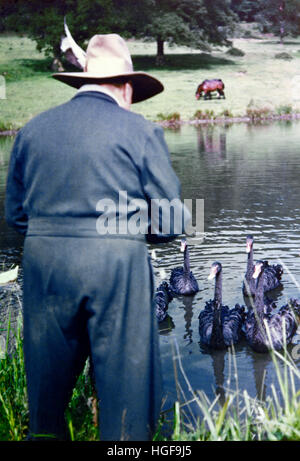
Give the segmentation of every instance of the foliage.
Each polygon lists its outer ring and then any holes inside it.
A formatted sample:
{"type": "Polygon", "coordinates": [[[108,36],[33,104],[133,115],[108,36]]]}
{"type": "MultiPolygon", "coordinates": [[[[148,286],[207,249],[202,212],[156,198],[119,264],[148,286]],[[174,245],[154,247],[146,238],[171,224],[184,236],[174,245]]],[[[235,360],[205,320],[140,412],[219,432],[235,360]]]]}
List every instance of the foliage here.
{"type": "Polygon", "coordinates": [[[293,113],[293,107],[290,105],[280,105],[276,110],[279,115],[288,115],[293,113]]]}
{"type": "MultiPolygon", "coordinates": [[[[7,337],[13,340],[14,346],[12,351],[9,350],[9,342],[7,338],[6,342],[6,349],[0,352],[0,440],[22,441],[27,437],[29,419],[27,399],[27,395],[22,336],[22,321],[20,316],[15,332],[11,335],[10,319],[4,329],[7,333],[7,337]]],[[[66,412],[66,418],[70,433],[71,440],[98,440],[98,430],[93,411],[93,402],[95,398],[95,392],[89,371],[89,362],[87,361],[85,368],[79,377],[66,412]]]]}
{"type": "Polygon", "coordinates": [[[256,15],[256,19],[260,24],[262,32],[270,32],[280,37],[281,42],[286,35],[298,36],[300,33],[300,0],[260,0],[261,6],[261,11],[256,15]]]}
{"type": "MultiPolygon", "coordinates": [[[[228,44],[227,34],[232,30],[236,17],[230,8],[229,0],[214,0],[213,6],[211,0],[139,0],[139,8],[136,8],[136,0],[46,0],[42,3],[38,0],[16,0],[14,9],[3,9],[10,16],[5,25],[19,32],[27,32],[30,38],[35,40],[39,51],[43,50],[46,54],[56,57],[60,55],[60,38],[63,33],[63,18],[66,14],[68,24],[72,34],[79,45],[83,47],[91,36],[97,33],[117,33],[126,37],[130,36],[157,41],[157,54],[163,56],[163,47],[164,43],[184,45],[201,49],[208,49],[208,44],[228,44]]],[[[0,0],[3,4],[8,0],[0,0]]]]}
{"type": "Polygon", "coordinates": [[[239,56],[243,56],[246,54],[243,51],[238,48],[234,47],[230,48],[226,53],[226,54],[230,54],[228,55],[239,57],[239,56]]]}
{"type": "Polygon", "coordinates": [[[161,113],[157,114],[157,120],[162,121],[167,121],[171,123],[175,123],[180,121],[180,114],[177,112],[173,112],[175,113],[165,114],[161,113]]]}
{"type": "Polygon", "coordinates": [[[259,397],[251,398],[247,391],[239,388],[237,367],[234,350],[232,350],[229,358],[233,363],[233,368],[236,381],[236,390],[226,389],[224,401],[221,405],[218,394],[212,402],[203,391],[194,391],[183,368],[179,352],[176,357],[178,368],[185,380],[191,395],[190,399],[186,401],[187,396],[179,389],[179,395],[183,397],[183,402],[175,402],[173,413],[173,440],[206,441],[293,441],[300,440],[300,391],[296,391],[296,386],[299,382],[300,372],[285,346],[283,352],[271,351],[270,353],[275,370],[279,390],[277,391],[274,382],[271,386],[272,394],[264,400],[259,400],[259,397]],[[201,416],[195,423],[192,417],[190,406],[192,402],[198,406],[201,416]],[[283,370],[278,366],[283,363],[283,370]]]}
{"type": "Polygon", "coordinates": [[[269,105],[260,106],[260,104],[252,99],[249,103],[247,107],[246,114],[249,117],[251,121],[255,121],[268,118],[273,115],[273,107],[267,106],[269,105]]]}
{"type": "Polygon", "coordinates": [[[260,11],[261,7],[261,1],[253,0],[231,0],[231,6],[232,10],[236,13],[241,21],[252,22],[256,19],[255,18],[256,14],[260,11]]]}
{"type": "Polygon", "coordinates": [[[205,109],[207,110],[203,111],[200,109],[198,109],[194,114],[193,119],[200,120],[211,120],[215,118],[215,115],[213,110],[205,109]]]}
{"type": "Polygon", "coordinates": [[[285,52],[280,52],[282,53],[276,53],[275,55],[275,59],[290,60],[294,59],[293,58],[290,54],[285,52]]]}
{"type": "Polygon", "coordinates": [[[20,320],[14,338],[15,342],[15,347],[11,354],[8,351],[8,339],[10,335],[10,318],[8,319],[7,332],[6,349],[2,352],[0,360],[0,440],[21,440],[25,437],[28,426],[28,412],[26,384],[22,343],[21,334],[21,325],[20,320]]]}
{"type": "Polygon", "coordinates": [[[232,31],[236,17],[230,8],[229,1],[219,0],[212,2],[208,0],[186,0],[182,1],[178,0],[147,0],[147,6],[144,11],[146,12],[147,22],[140,31],[140,37],[151,39],[157,42],[157,55],[163,55],[163,43],[182,45],[200,49],[209,49],[209,43],[218,44],[229,45],[228,34],[232,31]]]}

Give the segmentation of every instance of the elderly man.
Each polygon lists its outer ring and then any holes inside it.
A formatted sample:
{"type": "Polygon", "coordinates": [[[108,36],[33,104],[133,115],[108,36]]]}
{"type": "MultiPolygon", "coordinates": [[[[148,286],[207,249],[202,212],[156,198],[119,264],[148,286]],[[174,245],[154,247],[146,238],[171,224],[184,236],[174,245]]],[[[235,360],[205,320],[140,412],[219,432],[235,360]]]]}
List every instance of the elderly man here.
{"type": "Polygon", "coordinates": [[[64,413],[77,378],[89,355],[92,361],[100,408],[99,424],[101,440],[149,440],[153,435],[159,416],[162,394],[162,385],[157,327],[153,305],[153,276],[146,241],[162,242],[171,240],[182,231],[189,214],[180,201],[180,185],[171,165],[162,129],[129,111],[131,104],[151,97],[163,90],[162,83],[146,73],[134,72],[128,48],[122,38],[114,34],[93,36],[88,45],[83,72],[53,74],[55,78],[80,90],[71,100],[32,119],[17,135],[11,156],[7,181],[6,208],[6,221],[25,236],[23,263],[24,286],[23,295],[24,346],[30,418],[30,435],[66,439],[64,413]],[[176,219],[170,219],[169,228],[165,233],[162,223],[163,209],[158,213],[157,199],[174,202],[176,219]]]}

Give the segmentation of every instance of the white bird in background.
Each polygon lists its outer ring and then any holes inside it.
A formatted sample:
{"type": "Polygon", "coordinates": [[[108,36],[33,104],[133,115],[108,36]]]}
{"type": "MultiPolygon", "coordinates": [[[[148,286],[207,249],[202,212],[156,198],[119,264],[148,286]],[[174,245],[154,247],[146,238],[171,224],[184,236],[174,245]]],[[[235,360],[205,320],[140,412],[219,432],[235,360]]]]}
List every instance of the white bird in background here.
{"type": "Polygon", "coordinates": [[[60,47],[66,58],[69,62],[82,70],[84,69],[86,61],[86,52],[76,43],[71,34],[66,22],[66,18],[64,18],[64,27],[66,36],[62,38],[60,47]]]}
{"type": "Polygon", "coordinates": [[[0,285],[5,285],[12,282],[16,281],[18,274],[19,266],[17,265],[16,267],[10,270],[3,272],[0,273],[0,285]]]}

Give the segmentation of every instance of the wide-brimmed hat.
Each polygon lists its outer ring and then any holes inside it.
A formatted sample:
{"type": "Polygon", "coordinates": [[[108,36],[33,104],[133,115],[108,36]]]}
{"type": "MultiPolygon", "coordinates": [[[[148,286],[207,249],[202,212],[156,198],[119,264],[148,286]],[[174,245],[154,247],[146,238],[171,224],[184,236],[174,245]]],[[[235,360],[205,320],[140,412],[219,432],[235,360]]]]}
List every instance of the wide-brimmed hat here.
{"type": "Polygon", "coordinates": [[[132,103],[136,103],[147,99],[163,91],[164,87],[159,80],[145,72],[135,72],[133,66],[129,50],[123,38],[116,34],[107,34],[103,35],[95,35],[90,40],[85,53],[74,41],[73,45],[81,52],[80,67],[84,70],[81,72],[63,72],[52,74],[53,77],[75,88],[80,88],[82,85],[90,83],[114,83],[128,81],[132,84],[133,90],[132,103]]]}

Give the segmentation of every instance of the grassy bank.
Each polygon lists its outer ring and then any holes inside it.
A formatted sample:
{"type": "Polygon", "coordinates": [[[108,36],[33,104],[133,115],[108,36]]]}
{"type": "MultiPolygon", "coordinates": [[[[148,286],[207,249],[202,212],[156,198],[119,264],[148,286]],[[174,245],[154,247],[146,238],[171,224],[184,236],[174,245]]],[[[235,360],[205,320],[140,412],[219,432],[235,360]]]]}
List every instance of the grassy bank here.
{"type": "MultiPolygon", "coordinates": [[[[155,44],[129,41],[135,69],[149,72],[161,80],[165,87],[165,91],[156,97],[133,106],[133,110],[152,120],[174,120],[188,121],[192,119],[238,118],[245,117],[249,119],[264,118],[281,115],[287,116],[300,111],[300,40],[288,40],[281,46],[276,38],[264,37],[265,38],[235,39],[233,45],[244,52],[244,56],[235,56],[227,53],[227,49],[215,49],[209,54],[181,47],[166,48],[166,61],[164,66],[160,68],[155,67],[155,44]],[[195,99],[195,91],[198,84],[206,78],[221,78],[225,84],[225,100],[214,99],[205,101],[195,99]]],[[[0,74],[6,79],[6,99],[0,99],[1,114],[0,119],[0,131],[19,128],[35,115],[44,110],[66,101],[75,94],[75,90],[51,78],[50,61],[35,49],[35,43],[27,38],[7,34],[0,36],[0,74]]]]}
{"type": "MultiPolygon", "coordinates": [[[[296,392],[296,384],[300,378],[300,372],[286,350],[282,354],[274,353],[272,357],[276,371],[280,391],[275,391],[275,382],[272,386],[272,395],[262,402],[258,398],[251,398],[247,392],[239,389],[238,382],[238,374],[235,362],[234,353],[231,354],[233,372],[235,383],[232,388],[226,390],[225,403],[220,407],[217,397],[211,402],[203,391],[192,389],[182,367],[179,350],[176,351],[175,365],[178,375],[182,374],[187,384],[192,397],[188,399],[180,389],[182,403],[175,402],[174,407],[161,415],[161,424],[168,419],[173,429],[169,440],[204,441],[261,441],[300,440],[300,391],[296,392]],[[195,418],[189,406],[192,402],[197,404],[201,415],[200,421],[195,418]],[[279,361],[284,361],[285,365],[280,373],[279,361]]],[[[0,441],[20,441],[25,439],[28,431],[28,412],[22,341],[22,325],[20,320],[14,333],[15,347],[14,352],[1,351],[0,368],[0,441]]],[[[74,441],[91,441],[98,440],[98,431],[96,422],[95,401],[95,391],[89,374],[88,362],[85,369],[79,378],[66,413],[66,418],[69,430],[70,439],[74,441]]],[[[161,441],[166,440],[159,429],[154,440],[161,441]]],[[[5,328],[8,336],[11,334],[9,321],[5,328]]]]}

